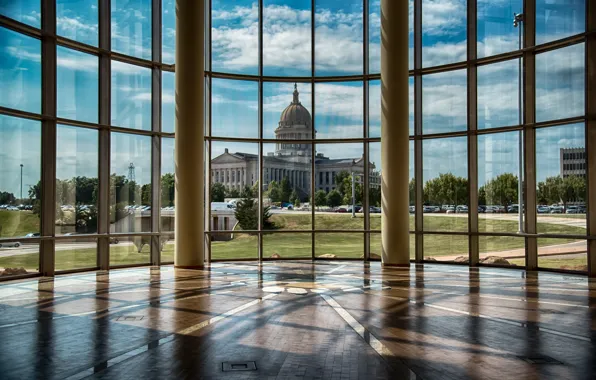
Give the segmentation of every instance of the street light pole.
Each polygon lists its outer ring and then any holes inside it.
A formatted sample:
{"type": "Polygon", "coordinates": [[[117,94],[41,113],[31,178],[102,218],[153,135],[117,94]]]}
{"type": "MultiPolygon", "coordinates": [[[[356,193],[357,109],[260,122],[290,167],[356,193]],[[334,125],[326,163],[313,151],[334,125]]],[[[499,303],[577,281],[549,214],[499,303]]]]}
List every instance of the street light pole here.
{"type": "Polygon", "coordinates": [[[20,201],[22,204],[23,194],[23,166],[24,166],[21,162],[20,167],[20,201]]]}
{"type": "Polygon", "coordinates": [[[355,173],[353,172],[351,173],[352,185],[352,218],[356,218],[355,211],[355,173]]]}
{"type": "MultiPolygon", "coordinates": [[[[523,224],[524,217],[523,213],[524,209],[523,202],[523,138],[523,110],[522,87],[522,58],[519,59],[518,80],[518,121],[522,128],[519,132],[519,144],[518,148],[519,162],[518,185],[518,232],[522,233],[524,229],[523,224]]],[[[524,21],[524,17],[523,13],[514,13],[513,26],[518,29],[518,49],[522,51],[522,44],[523,32],[522,25],[524,21]]]]}

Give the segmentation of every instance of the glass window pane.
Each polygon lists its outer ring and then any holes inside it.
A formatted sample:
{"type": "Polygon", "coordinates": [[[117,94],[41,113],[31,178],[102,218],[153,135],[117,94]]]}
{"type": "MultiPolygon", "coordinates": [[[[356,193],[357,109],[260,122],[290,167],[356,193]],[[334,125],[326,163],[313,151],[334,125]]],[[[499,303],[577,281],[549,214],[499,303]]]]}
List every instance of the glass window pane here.
{"type": "Polygon", "coordinates": [[[98,0],[56,0],[56,22],[57,34],[76,41],[94,46],[98,46],[98,0]]]}
{"type": "Polygon", "coordinates": [[[171,133],[175,133],[175,74],[171,72],[162,71],[162,95],[161,126],[162,132],[171,133]]]}
{"type": "Polygon", "coordinates": [[[41,27],[41,0],[9,0],[0,2],[0,14],[37,28],[41,27]]]}
{"type": "Polygon", "coordinates": [[[258,5],[252,0],[212,0],[212,71],[220,72],[257,75],[258,71],[258,5]]]}
{"type": "Polygon", "coordinates": [[[111,123],[115,126],[137,129],[151,130],[151,71],[150,69],[123,63],[116,61],[112,61],[111,67],[112,71],[111,76],[111,123]]]}
{"type": "Polygon", "coordinates": [[[98,134],[96,130],[58,125],[57,130],[56,194],[56,220],[55,231],[57,235],[93,234],[97,232],[98,210],[97,211],[99,186],[98,179],[98,134]]]}
{"type": "Polygon", "coordinates": [[[468,183],[467,160],[467,137],[462,137],[424,140],[423,145],[424,215],[424,231],[468,231],[468,183]]]}
{"type": "Polygon", "coordinates": [[[582,43],[536,55],[536,118],[537,122],[580,116],[585,115],[585,45],[582,43]]]}
{"type": "Polygon", "coordinates": [[[110,266],[142,264],[148,264],[150,261],[150,236],[140,236],[128,237],[114,236],[110,238],[110,253],[109,257],[110,261],[110,266]]]}
{"type": "Polygon", "coordinates": [[[175,223],[175,179],[174,156],[175,140],[172,138],[166,138],[162,138],[161,161],[161,210],[160,217],[161,231],[174,231],[175,223]]]}
{"type": "Polygon", "coordinates": [[[467,129],[467,74],[465,70],[457,70],[448,72],[426,75],[423,78],[423,86],[422,90],[423,102],[423,113],[422,117],[423,133],[427,134],[451,132],[465,130],[467,129]]]}
{"type": "Polygon", "coordinates": [[[536,0],[536,43],[541,44],[560,39],[573,35],[585,32],[585,0],[536,0]]]}
{"type": "Polygon", "coordinates": [[[480,236],[479,241],[480,263],[487,265],[514,266],[525,266],[525,239],[508,236],[480,236]]]}
{"type": "Polygon", "coordinates": [[[363,5],[361,0],[316,0],[315,5],[315,68],[317,76],[350,75],[363,74],[363,5]]]}
{"type": "Polygon", "coordinates": [[[364,258],[364,233],[315,233],[315,257],[323,259],[340,259],[345,258],[360,259],[364,258]]]}
{"type": "Polygon", "coordinates": [[[271,215],[270,224],[264,226],[264,229],[287,230],[295,230],[312,229],[312,217],[310,212],[311,192],[311,179],[312,145],[303,143],[297,144],[263,144],[264,155],[263,160],[263,207],[270,207],[269,211],[271,215]]]}
{"type": "Polygon", "coordinates": [[[176,4],[175,0],[162,0],[162,62],[170,64],[175,63],[176,24],[176,4]]]}
{"type": "Polygon", "coordinates": [[[519,220],[519,204],[523,204],[518,190],[521,167],[519,153],[520,132],[508,132],[502,133],[478,136],[478,162],[479,232],[507,232],[512,233],[520,231],[519,220]]]}
{"type": "Polygon", "coordinates": [[[263,82],[263,137],[270,139],[312,139],[312,87],[310,83],[289,83],[263,82]],[[296,92],[296,98],[294,98],[294,92],[296,92]]]}
{"type": "Polygon", "coordinates": [[[36,113],[41,113],[41,43],[39,40],[14,32],[0,26],[0,83],[2,83],[2,91],[0,91],[0,106],[36,113]]]}
{"type": "Polygon", "coordinates": [[[216,260],[257,259],[258,255],[258,236],[244,233],[211,233],[211,259],[216,260]]]}
{"type": "Polygon", "coordinates": [[[57,271],[97,267],[97,239],[90,239],[78,238],[74,240],[60,240],[56,241],[55,252],[55,270],[57,271]]]}
{"type": "Polygon", "coordinates": [[[160,236],[160,245],[161,263],[163,264],[170,263],[174,263],[175,255],[175,239],[173,234],[169,236],[160,236]]]}
{"type": "Polygon", "coordinates": [[[521,30],[514,27],[513,22],[514,14],[518,14],[523,13],[523,0],[501,0],[499,1],[478,1],[477,10],[477,53],[479,58],[495,55],[520,49],[519,33],[521,30]]]}
{"type": "Polygon", "coordinates": [[[358,81],[353,82],[323,83],[315,83],[315,131],[317,139],[342,138],[363,138],[364,134],[363,107],[364,98],[363,83],[358,81]]]}
{"type": "Polygon", "coordinates": [[[316,144],[315,171],[315,186],[316,192],[314,196],[315,212],[315,229],[320,230],[358,230],[364,228],[364,219],[362,211],[363,183],[364,168],[363,143],[352,143],[348,144],[316,144]],[[354,207],[354,218],[351,214],[354,207]],[[355,199],[351,198],[354,193],[355,199]]]}
{"type": "Polygon", "coordinates": [[[548,269],[570,270],[575,271],[587,272],[587,240],[569,239],[538,238],[538,267],[548,269]]]}
{"type": "Polygon", "coordinates": [[[152,58],[151,45],[151,40],[152,34],[151,30],[152,10],[151,0],[111,0],[111,46],[113,51],[131,56],[149,60],[152,58]]]}
{"type": "Polygon", "coordinates": [[[493,128],[503,127],[522,124],[521,116],[519,112],[520,97],[519,78],[519,60],[512,60],[478,67],[477,70],[478,96],[477,94],[478,108],[477,115],[478,129],[493,128]]]}
{"type": "Polygon", "coordinates": [[[423,246],[424,260],[427,261],[452,262],[463,263],[467,264],[469,261],[469,240],[467,236],[451,235],[439,235],[427,234],[423,236],[423,246]]]}
{"type": "Polygon", "coordinates": [[[83,53],[70,49],[59,46],[57,48],[57,117],[94,123],[98,123],[98,102],[99,92],[98,83],[99,79],[98,72],[99,68],[98,57],[96,56],[83,53]]]}
{"type": "MultiPolygon", "coordinates": [[[[381,80],[374,80],[369,82],[369,138],[381,137],[381,80]]],[[[409,81],[409,134],[414,136],[414,78],[410,76],[409,81]]]]}
{"type": "Polygon", "coordinates": [[[14,241],[11,242],[0,241],[0,277],[8,277],[17,275],[37,273],[39,272],[39,243],[30,242],[25,239],[14,241]]]}
{"type": "Polygon", "coordinates": [[[234,137],[257,138],[259,129],[258,124],[258,82],[222,79],[213,78],[212,83],[212,136],[225,137],[234,137]]]}
{"type": "Polygon", "coordinates": [[[263,234],[263,258],[285,259],[300,258],[312,258],[312,235],[309,233],[272,233],[272,234],[263,234]]]}
{"type": "Polygon", "coordinates": [[[466,60],[467,54],[467,0],[422,0],[422,59],[424,67],[437,66],[466,60]]]}
{"type": "Polygon", "coordinates": [[[0,238],[23,237],[30,234],[38,236],[40,231],[41,173],[41,122],[0,115],[0,203],[0,238]]]}
{"type": "Polygon", "coordinates": [[[151,137],[118,133],[111,133],[111,150],[110,203],[110,233],[151,232],[151,137]]]}
{"type": "MultiPolygon", "coordinates": [[[[374,261],[381,259],[382,249],[382,237],[380,233],[370,233],[370,259],[374,261]]],[[[415,235],[410,233],[410,259],[415,259],[415,235]]]]}
{"type": "MultiPolygon", "coordinates": [[[[381,12],[380,1],[369,1],[369,8],[369,73],[371,74],[380,73],[381,67],[381,12]]],[[[414,67],[414,32],[414,0],[409,0],[409,67],[411,71],[414,67]]]]}
{"type": "Polygon", "coordinates": [[[585,124],[575,124],[563,126],[537,129],[536,134],[536,163],[538,216],[537,233],[543,233],[581,235],[586,235],[587,184],[586,177],[587,169],[585,134],[585,124]]]}
{"type": "Polygon", "coordinates": [[[266,76],[311,76],[311,0],[296,0],[291,2],[278,0],[263,0],[263,71],[266,76]]]}

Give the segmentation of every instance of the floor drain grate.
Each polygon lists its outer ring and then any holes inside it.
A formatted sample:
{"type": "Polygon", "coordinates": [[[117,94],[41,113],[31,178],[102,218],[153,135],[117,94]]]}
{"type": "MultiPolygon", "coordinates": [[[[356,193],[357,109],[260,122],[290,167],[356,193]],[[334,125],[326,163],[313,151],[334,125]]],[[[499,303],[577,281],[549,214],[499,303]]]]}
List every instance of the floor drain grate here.
{"type": "Polygon", "coordinates": [[[142,316],[120,316],[115,319],[117,321],[140,321],[144,319],[144,317],[142,316]]]}
{"type": "Polygon", "coordinates": [[[256,363],[257,362],[251,361],[240,361],[236,362],[223,362],[222,365],[222,372],[237,371],[252,371],[257,370],[256,363]]]}
{"type": "Polygon", "coordinates": [[[522,356],[518,356],[518,358],[525,361],[530,364],[541,365],[559,365],[563,364],[563,363],[549,356],[538,355],[536,356],[528,356],[530,357],[522,356]]]}

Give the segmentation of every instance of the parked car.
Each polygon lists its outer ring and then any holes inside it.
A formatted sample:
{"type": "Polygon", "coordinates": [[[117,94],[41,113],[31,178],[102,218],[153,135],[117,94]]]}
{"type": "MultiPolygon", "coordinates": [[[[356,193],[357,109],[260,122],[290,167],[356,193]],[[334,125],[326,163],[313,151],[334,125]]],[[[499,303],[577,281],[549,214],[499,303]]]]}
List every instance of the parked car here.
{"type": "Polygon", "coordinates": [[[379,207],[374,206],[370,206],[369,211],[369,213],[381,213],[381,208],[379,207]]]}
{"type": "Polygon", "coordinates": [[[8,247],[19,248],[21,245],[21,243],[17,241],[13,242],[4,242],[0,243],[0,248],[10,248],[8,247]]]}
{"type": "Polygon", "coordinates": [[[432,206],[423,206],[423,213],[430,213],[434,212],[434,207],[432,206]]]}
{"type": "Polygon", "coordinates": [[[562,214],[563,212],[563,206],[554,205],[556,206],[553,207],[552,205],[551,208],[550,214],[562,214]]]}
{"type": "Polygon", "coordinates": [[[468,206],[464,205],[458,205],[456,209],[456,213],[468,213],[468,206]]]}
{"type": "Polygon", "coordinates": [[[478,207],[478,213],[485,213],[486,211],[486,206],[482,205],[481,205],[479,206],[478,207]]]}
{"type": "Polygon", "coordinates": [[[445,209],[446,213],[451,214],[451,213],[455,213],[456,211],[455,206],[447,206],[445,209]]]}
{"type": "Polygon", "coordinates": [[[545,214],[550,213],[551,210],[549,206],[548,206],[541,205],[537,206],[537,213],[540,214],[545,214]]]}
{"type": "Polygon", "coordinates": [[[568,206],[565,212],[567,214],[577,214],[579,213],[579,209],[578,206],[568,206]]]}
{"type": "MultiPolygon", "coordinates": [[[[362,207],[357,205],[353,207],[355,208],[354,209],[356,213],[361,212],[362,207]]],[[[352,206],[351,206],[347,208],[347,212],[350,213],[352,213],[352,206]]]]}
{"type": "Polygon", "coordinates": [[[40,233],[29,233],[24,236],[27,238],[39,237],[40,235],[40,233]]]}
{"type": "Polygon", "coordinates": [[[119,242],[118,238],[112,237],[110,237],[109,242],[109,244],[119,244],[119,242]]]}
{"type": "Polygon", "coordinates": [[[347,209],[343,207],[339,207],[335,209],[335,212],[338,213],[346,213],[347,211],[347,209]]]}

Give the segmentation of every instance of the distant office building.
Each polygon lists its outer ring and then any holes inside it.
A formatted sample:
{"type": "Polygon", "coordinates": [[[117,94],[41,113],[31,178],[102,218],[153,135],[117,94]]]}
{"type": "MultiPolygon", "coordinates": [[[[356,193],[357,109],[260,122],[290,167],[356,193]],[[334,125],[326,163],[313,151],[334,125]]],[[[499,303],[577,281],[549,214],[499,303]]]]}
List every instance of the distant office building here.
{"type": "MultiPolygon", "coordinates": [[[[310,180],[312,153],[312,145],[298,143],[294,140],[310,140],[312,136],[312,124],[311,113],[299,102],[299,93],[295,85],[292,102],[282,113],[275,133],[277,141],[275,152],[270,152],[263,156],[263,179],[265,191],[272,181],[280,182],[283,178],[287,177],[293,187],[304,197],[310,194],[310,180]]],[[[253,186],[258,180],[258,170],[259,166],[258,155],[238,152],[233,153],[225,149],[224,153],[212,159],[211,168],[212,183],[222,183],[228,188],[242,189],[246,186],[253,186]]],[[[323,154],[315,152],[315,189],[328,192],[337,188],[335,177],[341,170],[362,175],[364,171],[364,157],[332,159],[323,154]]],[[[380,175],[372,162],[369,166],[370,174],[370,186],[376,186],[380,185],[380,175]]]]}
{"type": "Polygon", "coordinates": [[[560,168],[561,176],[564,178],[570,175],[575,175],[585,177],[586,175],[586,152],[585,148],[567,148],[569,149],[562,148],[560,151],[560,168]]]}

